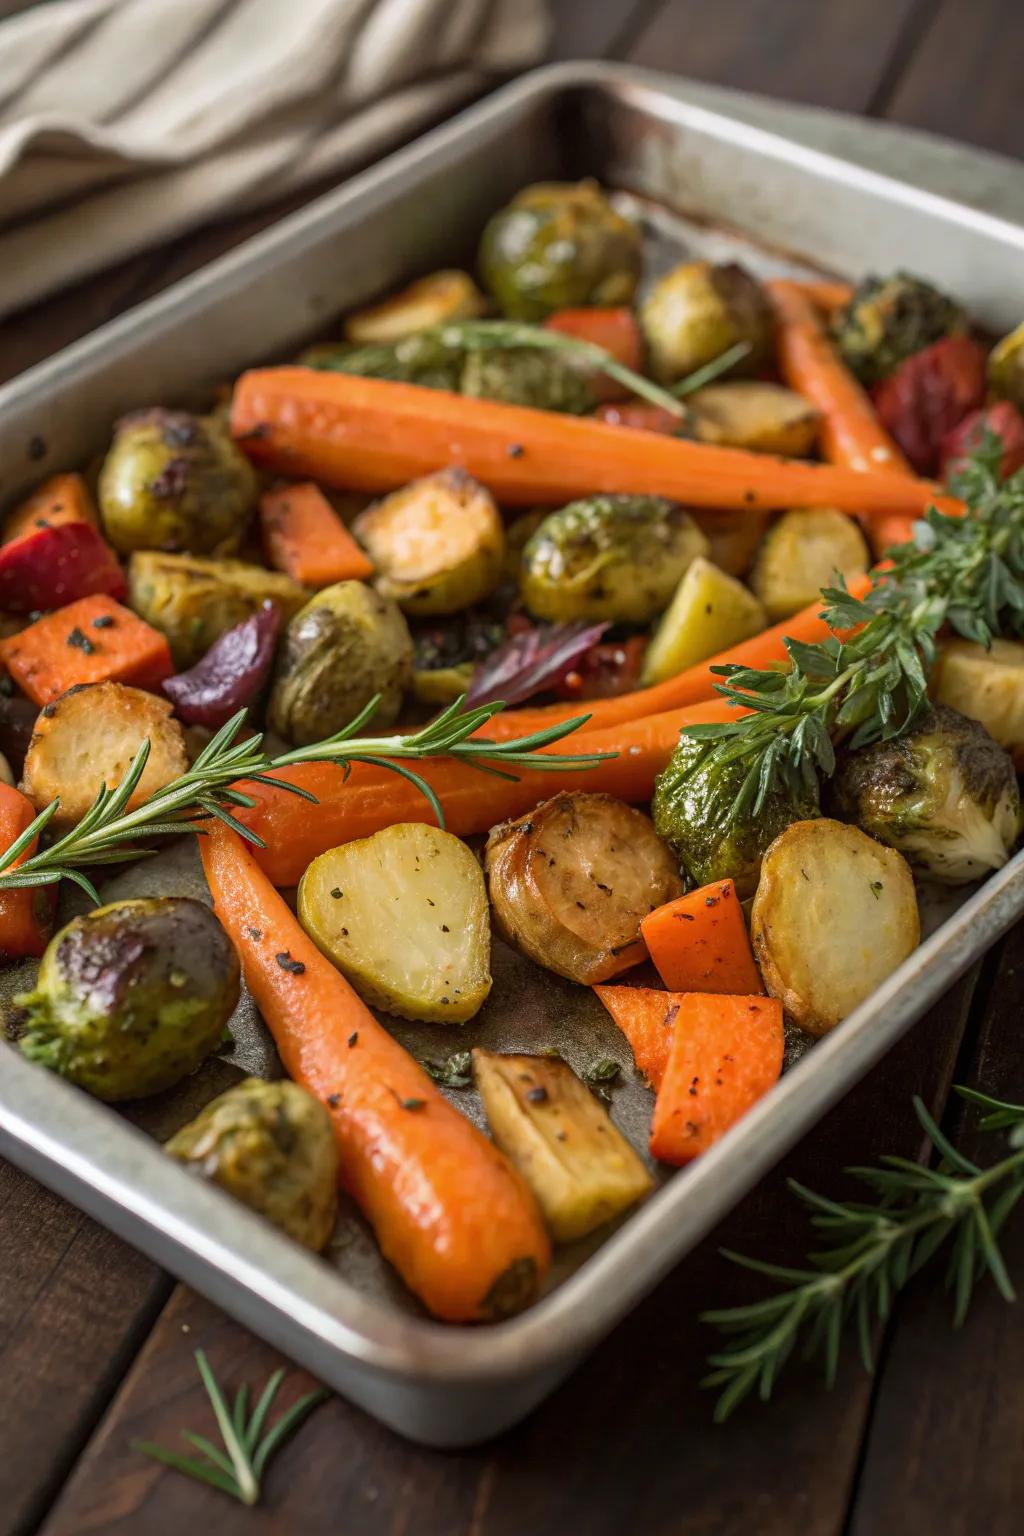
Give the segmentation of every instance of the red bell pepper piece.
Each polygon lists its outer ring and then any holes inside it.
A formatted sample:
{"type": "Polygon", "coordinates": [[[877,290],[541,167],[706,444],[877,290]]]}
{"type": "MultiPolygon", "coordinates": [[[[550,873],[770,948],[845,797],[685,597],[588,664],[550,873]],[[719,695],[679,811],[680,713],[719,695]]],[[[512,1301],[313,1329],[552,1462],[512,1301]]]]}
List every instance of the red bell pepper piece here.
{"type": "Polygon", "coordinates": [[[966,416],[983,404],[986,390],[986,353],[979,343],[963,335],[944,338],[906,359],[892,374],[873,389],[872,398],[879,419],[919,474],[930,475],[937,471],[942,441],[966,416]]]}

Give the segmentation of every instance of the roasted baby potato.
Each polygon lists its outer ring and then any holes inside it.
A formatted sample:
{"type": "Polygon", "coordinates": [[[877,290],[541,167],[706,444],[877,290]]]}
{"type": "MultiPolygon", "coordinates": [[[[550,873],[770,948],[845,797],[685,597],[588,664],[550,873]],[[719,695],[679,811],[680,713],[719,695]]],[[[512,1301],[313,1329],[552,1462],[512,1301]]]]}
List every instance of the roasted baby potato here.
{"type": "Polygon", "coordinates": [[[376,570],[375,585],[379,593],[395,601],[407,613],[426,616],[450,614],[465,609],[489,596],[500,581],[505,554],[504,528],[490,492],[459,469],[448,469],[415,481],[371,506],[356,519],[352,530],[366,550],[376,570]]]}
{"type": "Polygon", "coordinates": [[[301,922],[315,943],[344,973],[367,1002],[405,1018],[438,1023],[461,1023],[475,1016],[491,991],[489,910],[482,871],[470,848],[453,835],[429,825],[401,822],[327,852],[311,863],[298,886],[298,909],[301,922]]]}
{"type": "Polygon", "coordinates": [[[250,1077],[217,1097],[165,1144],[166,1152],[273,1223],[298,1242],[315,1251],[324,1249],[333,1232],[337,1213],[338,1153],[330,1114],[311,1094],[289,1080],[269,1082],[250,1077]]]}
{"type": "Polygon", "coordinates": [[[822,1035],[840,1023],[911,954],[920,942],[920,925],[912,872],[902,856],[853,827],[825,818],[793,823],[766,851],[751,914],[751,937],[765,986],[795,1022],[812,1034],[822,1035]]]}
{"type": "Polygon", "coordinates": [[[1014,755],[1024,750],[1024,644],[995,638],[987,648],[976,642],[957,638],[941,643],[931,676],[930,689],[935,701],[979,722],[999,745],[1014,755]]]}
{"type": "Polygon", "coordinates": [[[610,495],[576,501],[547,516],[526,543],[520,566],[520,588],[524,603],[534,617],[555,622],[584,620],[645,624],[664,610],[687,568],[697,556],[707,553],[707,541],[690,514],[682,507],[658,497],[610,495]]]}
{"type": "Polygon", "coordinates": [[[210,560],[149,550],[132,555],[129,565],[129,601],[137,613],[167,637],[176,666],[183,671],[196,664],[220,635],[260,610],[265,602],[271,602],[284,620],[290,619],[309,599],[309,591],[282,574],[237,560],[210,560]]]}
{"type": "Polygon", "coordinates": [[[744,585],[718,568],[701,555],[688,568],[659,624],[646,651],[641,681],[643,685],[658,683],[762,631],[767,621],[762,604],[744,585]]]}
{"type": "Polygon", "coordinates": [[[781,621],[818,600],[822,588],[833,584],[837,572],[848,580],[866,573],[871,557],[864,538],[855,522],[841,511],[830,508],[787,511],[765,534],[757,556],[751,578],[751,586],[763,604],[769,621],[781,621]]]}
{"type": "Polygon", "coordinates": [[[344,322],[347,342],[357,345],[388,343],[448,322],[477,317],[485,312],[486,302],[470,275],[455,269],[445,269],[416,280],[384,301],[353,312],[344,322]]]}
{"type": "Polygon", "coordinates": [[[648,1194],[654,1183],[639,1157],[615,1126],[604,1107],[564,1061],[541,1056],[495,1054],[478,1048],[472,1052],[475,1077],[495,1142],[523,1176],[535,1196],[552,1237],[558,1242],[576,1241],[617,1216],[648,1194]]]}
{"type": "Polygon", "coordinates": [[[404,693],[412,681],[413,644],[405,619],[395,603],[359,581],[345,581],[320,590],[289,622],[280,646],[268,706],[268,722],[272,729],[295,745],[306,745],[336,733],[358,715],[375,695],[380,697],[373,719],[374,726],[388,726],[397,719],[404,693]]]}
{"type": "Polygon", "coordinates": [[[988,382],[991,393],[995,398],[1007,400],[1024,412],[1024,322],[999,341],[991,353],[988,362],[988,382]]]}
{"type": "Polygon", "coordinates": [[[583,985],[603,981],[639,962],[645,955],[638,924],[651,910],[681,893],[682,886],[672,858],[646,816],[606,793],[560,793],[523,817],[492,828],[486,844],[485,863],[494,918],[504,938],[538,964],[583,985]]]}
{"type": "Polygon", "coordinates": [[[748,343],[750,351],[729,370],[734,374],[756,374],[770,361],[774,326],[772,306],[759,282],[740,265],[693,261],[676,267],[655,282],[639,313],[652,372],[661,380],[672,381],[691,374],[739,343],[748,343]]]}
{"type": "Polygon", "coordinates": [[[118,423],[114,439],[100,473],[98,491],[104,532],[112,545],[123,555],[143,548],[204,554],[231,554],[239,547],[256,504],[257,482],[254,470],[219,422],[182,412],[153,409],[130,415],[118,423]]]}
{"type": "Polygon", "coordinates": [[[479,265],[484,285],[508,317],[538,322],[557,309],[584,305],[611,306],[630,304],[642,269],[642,238],[637,226],[616,212],[599,186],[591,179],[577,183],[540,183],[524,188],[487,223],[480,246],[479,265]]]}
{"type": "Polygon", "coordinates": [[[870,386],[891,375],[904,360],[941,339],[967,330],[967,317],[959,305],[925,281],[900,271],[889,277],[870,276],[859,285],[846,307],[837,314],[833,323],[833,337],[842,358],[863,384],[870,386]]]}
{"type": "Polygon", "coordinates": [[[188,898],[162,897],[115,902],[74,919],[53,937],[43,957],[35,988],[15,1000],[28,1014],[19,1044],[24,1055],[60,1073],[95,1096],[110,1102],[147,1096],[164,1091],[195,1070],[221,1041],[240,994],[239,962],[228,937],[208,906],[188,898]]]}
{"type": "Polygon", "coordinates": [[[172,716],[173,704],[153,694],[115,681],[73,688],[40,712],[25,758],[21,789],[40,811],[57,797],[61,801],[53,824],[66,828],[80,820],[90,808],[102,782],[113,790],[123,779],[144,740],[149,739],[150,753],[141,779],[126,806],[130,810],[188,770],[188,755],[183,728],[172,716]]]}
{"type": "Polygon", "coordinates": [[[737,381],[708,386],[689,395],[686,402],[695,416],[698,438],[707,443],[793,457],[805,457],[814,450],[821,415],[803,396],[778,384],[759,381],[737,381]]]}

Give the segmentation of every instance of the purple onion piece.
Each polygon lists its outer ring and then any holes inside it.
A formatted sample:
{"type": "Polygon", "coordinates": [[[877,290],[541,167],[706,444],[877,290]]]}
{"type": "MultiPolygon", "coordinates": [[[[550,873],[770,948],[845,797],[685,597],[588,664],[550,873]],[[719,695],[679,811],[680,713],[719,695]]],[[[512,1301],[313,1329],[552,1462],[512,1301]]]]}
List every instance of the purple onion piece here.
{"type": "Polygon", "coordinates": [[[266,681],[272,664],[281,615],[271,602],[265,602],[261,609],[222,634],[193,668],[165,680],[163,689],[174,705],[178,715],[185,723],[216,729],[257,698],[266,681]]]}
{"type": "Polygon", "coordinates": [[[539,625],[509,637],[478,665],[467,695],[467,707],[502,700],[508,705],[518,704],[539,692],[556,687],[569,674],[609,627],[607,623],[589,625],[574,623],[562,625],[539,625]]]}

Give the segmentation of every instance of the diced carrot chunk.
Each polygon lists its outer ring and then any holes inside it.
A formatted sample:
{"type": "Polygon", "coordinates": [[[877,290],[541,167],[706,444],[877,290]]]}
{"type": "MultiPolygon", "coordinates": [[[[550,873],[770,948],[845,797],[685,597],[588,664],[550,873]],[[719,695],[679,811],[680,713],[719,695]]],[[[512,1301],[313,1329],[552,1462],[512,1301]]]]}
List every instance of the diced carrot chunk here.
{"type": "Polygon", "coordinates": [[[321,587],[345,580],[366,579],[373,573],[373,566],[319,488],[311,482],[278,487],[261,498],[260,515],[264,547],[268,563],[305,585],[321,587]]]}
{"type": "Polygon", "coordinates": [[[127,608],[107,596],[97,594],[69,604],[0,643],[0,657],[18,686],[35,702],[43,707],[73,686],[113,680],[155,690],[174,670],[167,639],[127,608]]]}
{"type": "Polygon", "coordinates": [[[759,993],[765,991],[752,951],[742,907],[732,881],[727,879],[699,888],[654,910],[641,922],[641,933],[653,962],[666,986],[674,991],[743,994],[759,993]]]}

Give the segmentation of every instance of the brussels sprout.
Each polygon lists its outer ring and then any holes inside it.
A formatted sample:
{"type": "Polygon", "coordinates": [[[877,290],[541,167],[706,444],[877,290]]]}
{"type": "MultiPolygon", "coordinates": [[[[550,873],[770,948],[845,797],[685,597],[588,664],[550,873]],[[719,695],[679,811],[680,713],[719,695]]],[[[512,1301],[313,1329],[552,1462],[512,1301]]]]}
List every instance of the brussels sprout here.
{"type": "Polygon", "coordinates": [[[928,283],[902,272],[886,278],[871,276],[859,285],[846,308],[838,313],[833,324],[834,338],[841,356],[862,383],[872,385],[891,374],[904,360],[945,337],[967,331],[967,317],[960,306],[928,283]]]}
{"type": "Polygon", "coordinates": [[[468,610],[448,618],[441,624],[422,625],[413,630],[414,650],[413,692],[420,702],[430,704],[447,704],[468,691],[478,664],[501,644],[505,634],[504,626],[489,613],[482,610],[468,610]]]}
{"type": "Polygon", "coordinates": [[[119,424],[99,477],[99,503],[105,533],[113,546],[124,555],[140,549],[231,554],[239,547],[256,502],[257,482],[254,470],[217,420],[157,408],[127,416],[119,424]]]}
{"type": "Polygon", "coordinates": [[[695,557],[707,553],[707,541],[686,509],[664,499],[644,496],[606,495],[575,502],[546,516],[524,547],[520,570],[520,589],[527,608],[536,617],[562,623],[579,619],[646,624],[666,608],[680,579],[695,557]]]}
{"type": "Polygon", "coordinates": [[[129,602],[138,614],[167,637],[176,666],[183,670],[194,666],[221,635],[271,603],[284,619],[290,619],[309,599],[309,591],[283,574],[237,560],[216,560],[147,551],[134,554],[129,563],[129,602]]]}
{"type": "Polygon", "coordinates": [[[1005,864],[1019,833],[1020,799],[1012,761],[981,724],[941,704],[923,714],[907,732],[897,738],[848,752],[841,761],[832,784],[838,812],[878,840],[900,851],[913,866],[941,883],[953,885],[973,881],[1005,864]]]}
{"type": "Polygon", "coordinates": [[[774,839],[795,821],[810,819],[820,814],[816,790],[793,796],[773,790],[756,813],[750,808],[733,821],[732,809],[745,779],[748,765],[739,761],[712,768],[709,745],[683,734],[666,767],[656,781],[651,813],[657,834],[670,846],[685,873],[698,885],[730,877],[741,899],[752,895],[757,886],[762,857],[774,839]]]}
{"type": "Polygon", "coordinates": [[[317,1252],[322,1250],[333,1233],[337,1209],[338,1155],[331,1120],[325,1108],[307,1092],[288,1080],[267,1082],[251,1077],[216,1098],[167,1142],[164,1150],[284,1230],[292,1238],[317,1252]]]}
{"type": "Polygon", "coordinates": [[[1000,341],[991,352],[988,363],[988,380],[991,392],[996,398],[1008,400],[1024,412],[1024,322],[1000,341]]]}
{"type": "Polygon", "coordinates": [[[236,953],[210,908],[191,898],[161,897],[115,902],[70,921],[50,942],[42,959],[35,989],[15,1000],[28,1013],[20,1044],[24,1054],[60,1073],[98,1098],[114,1101],[144,1097],[164,1091],[195,1070],[220,1041],[239,998],[240,976],[236,953]]]}
{"type": "Polygon", "coordinates": [[[280,649],[268,709],[269,727],[296,745],[306,745],[333,734],[349,723],[378,694],[380,698],[373,726],[386,726],[395,722],[413,671],[413,644],[405,619],[396,604],[359,581],[345,581],[323,589],[305,605],[287,626],[280,649]]]}
{"type": "Polygon", "coordinates": [[[530,321],[541,320],[557,309],[582,305],[609,306],[630,304],[642,269],[642,241],[638,227],[616,212],[599,186],[589,179],[578,183],[539,183],[523,189],[487,223],[481,242],[479,264],[484,284],[507,316],[530,321]]]}
{"type": "Polygon", "coordinates": [[[674,268],[655,283],[639,312],[653,374],[666,382],[688,375],[739,343],[748,343],[750,351],[728,371],[730,375],[758,373],[771,359],[773,335],[773,310],[760,284],[741,266],[734,263],[717,265],[706,261],[693,261],[674,268]]]}

